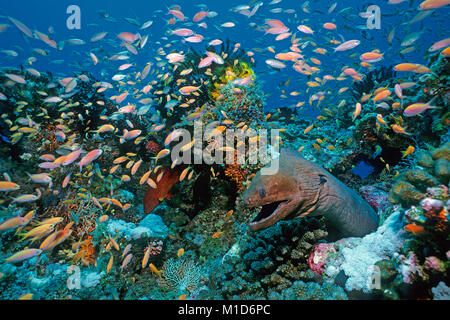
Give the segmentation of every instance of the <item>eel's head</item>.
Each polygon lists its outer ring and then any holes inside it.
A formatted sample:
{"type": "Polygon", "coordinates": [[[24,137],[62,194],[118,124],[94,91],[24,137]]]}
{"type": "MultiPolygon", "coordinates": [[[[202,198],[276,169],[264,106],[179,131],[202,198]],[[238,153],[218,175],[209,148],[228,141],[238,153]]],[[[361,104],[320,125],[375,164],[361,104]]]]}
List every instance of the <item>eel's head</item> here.
{"type": "Polygon", "coordinates": [[[295,179],[291,176],[279,173],[275,175],[261,175],[259,172],[253,179],[251,185],[245,192],[243,196],[244,201],[248,207],[262,206],[261,210],[258,214],[249,224],[250,229],[254,231],[266,228],[273,225],[277,222],[288,217],[292,213],[294,213],[299,204],[295,179]]]}

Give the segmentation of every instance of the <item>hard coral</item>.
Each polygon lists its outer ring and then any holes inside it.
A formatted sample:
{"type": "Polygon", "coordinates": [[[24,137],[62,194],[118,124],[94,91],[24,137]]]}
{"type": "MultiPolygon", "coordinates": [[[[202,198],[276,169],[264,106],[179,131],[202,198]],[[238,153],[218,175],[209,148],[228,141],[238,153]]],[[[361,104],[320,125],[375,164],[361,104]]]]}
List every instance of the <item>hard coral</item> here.
{"type": "Polygon", "coordinates": [[[427,189],[436,187],[441,184],[446,185],[448,184],[450,176],[450,150],[450,141],[428,153],[422,150],[416,155],[416,163],[423,168],[418,167],[414,167],[401,173],[397,179],[389,193],[389,200],[393,203],[400,203],[406,206],[417,205],[419,201],[425,198],[426,196],[427,189]]]}
{"type": "Polygon", "coordinates": [[[283,290],[292,286],[292,282],[297,280],[310,281],[314,279],[314,273],[309,269],[308,258],[316,243],[327,236],[327,232],[322,229],[323,223],[314,218],[306,218],[301,220],[282,221],[277,224],[241,240],[240,249],[240,257],[228,257],[221,266],[217,276],[218,283],[222,288],[222,294],[224,298],[253,299],[257,297],[272,298],[271,292],[278,294],[283,290]]]}
{"type": "Polygon", "coordinates": [[[286,290],[287,292],[291,291],[296,299],[301,300],[347,300],[348,298],[345,292],[342,287],[335,285],[331,283],[327,282],[322,285],[318,283],[314,282],[310,282],[296,281],[290,288],[286,290]]]}

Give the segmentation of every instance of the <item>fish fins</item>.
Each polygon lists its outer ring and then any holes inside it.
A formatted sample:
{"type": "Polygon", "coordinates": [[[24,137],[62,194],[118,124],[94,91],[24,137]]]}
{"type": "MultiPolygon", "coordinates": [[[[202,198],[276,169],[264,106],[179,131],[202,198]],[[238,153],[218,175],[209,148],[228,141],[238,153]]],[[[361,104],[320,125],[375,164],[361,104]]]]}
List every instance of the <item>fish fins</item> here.
{"type": "Polygon", "coordinates": [[[169,199],[173,197],[175,195],[171,193],[168,193],[164,199],[169,199]]]}

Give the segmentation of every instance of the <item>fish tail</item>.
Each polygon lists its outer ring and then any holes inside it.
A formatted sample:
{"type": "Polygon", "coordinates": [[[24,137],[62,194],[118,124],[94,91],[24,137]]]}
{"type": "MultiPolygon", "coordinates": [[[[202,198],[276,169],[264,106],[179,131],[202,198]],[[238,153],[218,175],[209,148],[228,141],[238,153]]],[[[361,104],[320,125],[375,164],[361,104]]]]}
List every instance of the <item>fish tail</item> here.
{"type": "Polygon", "coordinates": [[[22,239],[20,239],[19,238],[18,243],[25,241],[27,238],[28,237],[24,234],[18,234],[18,236],[22,236],[22,239]]]}

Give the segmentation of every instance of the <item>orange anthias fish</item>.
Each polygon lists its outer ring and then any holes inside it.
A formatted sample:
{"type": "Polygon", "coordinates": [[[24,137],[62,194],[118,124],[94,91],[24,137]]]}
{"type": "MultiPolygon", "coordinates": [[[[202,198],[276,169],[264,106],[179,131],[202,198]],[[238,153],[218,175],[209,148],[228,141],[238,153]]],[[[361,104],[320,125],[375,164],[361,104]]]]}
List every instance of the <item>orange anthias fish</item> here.
{"type": "Polygon", "coordinates": [[[406,230],[413,233],[414,234],[419,234],[424,232],[426,230],[422,227],[414,224],[407,224],[409,225],[405,225],[404,228],[406,230]]]}
{"type": "Polygon", "coordinates": [[[179,178],[179,170],[172,170],[164,167],[152,176],[152,181],[158,180],[155,178],[161,174],[161,170],[164,172],[160,181],[156,183],[156,188],[151,187],[149,186],[146,193],[144,197],[144,212],[147,214],[151,212],[158,205],[161,200],[167,199],[171,197],[170,191],[174,184],[178,182],[179,178]]]}
{"type": "Polygon", "coordinates": [[[212,238],[217,238],[224,234],[224,232],[219,232],[221,231],[214,233],[212,236],[212,238]]]}

